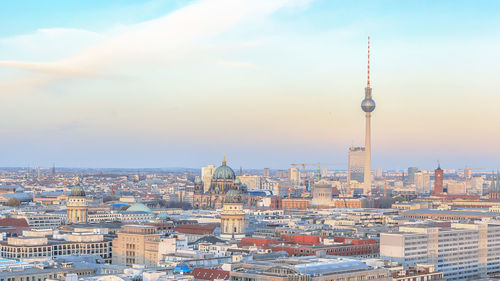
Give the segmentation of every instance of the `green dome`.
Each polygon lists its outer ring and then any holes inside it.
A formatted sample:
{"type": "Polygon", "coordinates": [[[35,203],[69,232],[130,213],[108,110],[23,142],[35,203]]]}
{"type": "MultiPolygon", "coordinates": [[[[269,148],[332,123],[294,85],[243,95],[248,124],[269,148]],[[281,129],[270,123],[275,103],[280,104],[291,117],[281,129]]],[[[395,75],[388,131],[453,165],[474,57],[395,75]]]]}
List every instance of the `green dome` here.
{"type": "Polygon", "coordinates": [[[236,177],[234,172],[230,167],[226,165],[225,156],[221,166],[216,169],[213,175],[213,179],[230,179],[234,180],[236,177]]]}
{"type": "Polygon", "coordinates": [[[76,185],[78,186],[75,186],[71,189],[70,196],[81,197],[85,197],[86,195],[84,189],[80,185],[76,185]]]}
{"type": "Polygon", "coordinates": [[[135,204],[129,207],[126,211],[139,211],[143,212],[152,213],[152,210],[143,204],[137,203],[139,204],[135,204]]]}
{"type": "Polygon", "coordinates": [[[241,192],[238,190],[230,189],[232,190],[227,191],[225,195],[225,199],[224,202],[229,203],[241,203],[242,201],[241,192]]]}

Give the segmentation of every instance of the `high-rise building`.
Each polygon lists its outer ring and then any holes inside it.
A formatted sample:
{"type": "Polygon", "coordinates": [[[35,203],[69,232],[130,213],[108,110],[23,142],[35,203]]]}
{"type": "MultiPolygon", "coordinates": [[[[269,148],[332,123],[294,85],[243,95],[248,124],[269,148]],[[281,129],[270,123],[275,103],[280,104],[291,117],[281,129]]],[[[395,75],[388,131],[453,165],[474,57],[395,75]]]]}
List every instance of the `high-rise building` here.
{"type": "Polygon", "coordinates": [[[264,168],[263,171],[263,177],[270,177],[270,168],[264,168]]]}
{"type": "Polygon", "coordinates": [[[412,181],[415,186],[418,193],[428,193],[430,190],[430,172],[428,171],[418,171],[413,173],[412,181]]]}
{"type": "Polygon", "coordinates": [[[434,195],[439,195],[443,194],[444,190],[443,189],[443,171],[440,167],[440,165],[437,166],[439,167],[435,170],[434,187],[432,193],[434,195]]]}
{"type": "Polygon", "coordinates": [[[472,176],[472,169],[470,168],[465,168],[464,171],[464,178],[467,180],[471,178],[472,176]]]}
{"type": "Polygon", "coordinates": [[[207,165],[206,167],[202,167],[201,174],[201,179],[203,183],[204,188],[204,192],[207,192],[210,186],[212,177],[216,169],[214,165],[207,165]]]}
{"type": "Polygon", "coordinates": [[[407,184],[411,185],[414,184],[415,184],[414,177],[416,172],[417,172],[420,170],[416,167],[409,167],[407,170],[408,177],[407,178],[407,184]]]}
{"type": "Polygon", "coordinates": [[[364,170],[365,160],[365,149],[362,147],[350,147],[348,154],[348,182],[350,184],[352,180],[362,184],[365,178],[364,175],[365,168],[364,170]]]}
{"type": "Polygon", "coordinates": [[[301,178],[299,169],[295,167],[293,167],[289,169],[289,175],[290,183],[295,185],[299,185],[300,183],[301,178]]]}
{"type": "Polygon", "coordinates": [[[364,182],[363,180],[364,192],[365,194],[369,193],[371,189],[371,114],[374,110],[376,105],[372,97],[372,90],[370,84],[370,37],[368,37],[368,52],[367,85],[365,88],[365,99],[362,101],[361,106],[362,109],[365,113],[366,126],[365,127],[365,152],[364,175],[364,182]]]}

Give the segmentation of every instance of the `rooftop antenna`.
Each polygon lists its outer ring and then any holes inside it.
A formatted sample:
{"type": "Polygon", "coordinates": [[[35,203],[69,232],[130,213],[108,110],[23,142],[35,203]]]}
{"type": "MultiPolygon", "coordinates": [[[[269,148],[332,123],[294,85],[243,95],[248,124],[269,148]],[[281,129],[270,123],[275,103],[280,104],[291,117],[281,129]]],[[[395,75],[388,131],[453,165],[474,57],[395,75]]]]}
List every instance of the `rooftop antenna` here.
{"type": "Polygon", "coordinates": [[[368,55],[367,59],[368,57],[367,70],[367,88],[370,88],[370,36],[368,36],[368,55]]]}

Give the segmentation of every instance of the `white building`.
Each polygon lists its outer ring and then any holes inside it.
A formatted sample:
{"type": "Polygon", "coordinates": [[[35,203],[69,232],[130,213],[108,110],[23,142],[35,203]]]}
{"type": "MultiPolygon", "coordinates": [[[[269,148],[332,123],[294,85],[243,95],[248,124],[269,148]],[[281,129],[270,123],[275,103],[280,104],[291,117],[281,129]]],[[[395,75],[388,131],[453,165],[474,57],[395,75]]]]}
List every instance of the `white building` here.
{"type": "Polygon", "coordinates": [[[210,186],[211,180],[216,168],[214,165],[207,165],[206,167],[202,167],[201,172],[201,177],[203,184],[204,188],[204,192],[207,192],[210,186]]]}
{"type": "Polygon", "coordinates": [[[246,185],[248,190],[261,190],[262,188],[262,184],[261,177],[256,175],[243,175],[237,177],[240,179],[241,183],[246,185]]]}
{"type": "Polygon", "coordinates": [[[429,193],[430,191],[430,182],[431,184],[430,176],[430,172],[428,171],[418,171],[413,173],[413,182],[415,185],[416,189],[418,193],[429,193]]]}
{"type": "Polygon", "coordinates": [[[477,278],[500,272],[500,222],[479,222],[475,224],[452,224],[452,227],[420,227],[410,226],[400,227],[399,232],[381,233],[380,238],[380,254],[382,258],[388,259],[399,262],[406,267],[424,263],[436,265],[436,271],[441,271],[447,280],[465,280],[471,278],[477,278]]]}

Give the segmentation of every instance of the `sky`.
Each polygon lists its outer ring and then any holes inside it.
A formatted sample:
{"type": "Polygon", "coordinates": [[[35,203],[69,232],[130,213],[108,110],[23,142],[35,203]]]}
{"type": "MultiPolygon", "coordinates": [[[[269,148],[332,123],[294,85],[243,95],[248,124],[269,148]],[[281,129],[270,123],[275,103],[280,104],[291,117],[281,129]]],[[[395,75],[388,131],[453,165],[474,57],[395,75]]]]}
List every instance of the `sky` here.
{"type": "Polygon", "coordinates": [[[289,168],[291,163],[313,162],[338,163],[332,169],[346,168],[348,147],[364,145],[364,115],[360,107],[366,84],[367,37],[371,36],[371,85],[377,106],[372,116],[372,167],[394,169],[414,166],[433,170],[439,160],[443,168],[500,169],[500,92],[498,82],[500,71],[500,1],[441,1],[231,0],[138,0],[34,1],[5,1],[0,13],[0,167],[44,166],[103,168],[136,168],[199,167],[209,164],[219,164],[224,154],[232,168],[289,168]]]}

